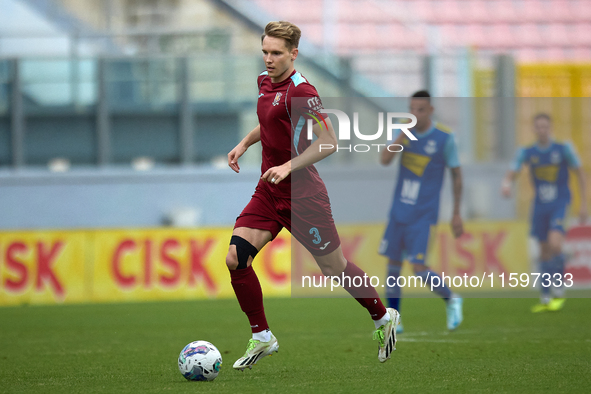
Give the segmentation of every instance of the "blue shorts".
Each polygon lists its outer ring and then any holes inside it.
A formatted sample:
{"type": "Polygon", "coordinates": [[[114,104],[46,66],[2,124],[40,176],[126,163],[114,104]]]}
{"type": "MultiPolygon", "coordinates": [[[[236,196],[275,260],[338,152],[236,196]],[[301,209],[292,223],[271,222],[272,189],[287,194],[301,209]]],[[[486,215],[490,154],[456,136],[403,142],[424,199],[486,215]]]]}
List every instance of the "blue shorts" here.
{"type": "Polygon", "coordinates": [[[429,241],[432,223],[425,221],[420,221],[408,224],[400,223],[391,220],[388,225],[381,243],[379,253],[394,261],[402,261],[406,259],[411,263],[424,264],[429,246],[429,241]]]}
{"type": "Polygon", "coordinates": [[[550,204],[534,204],[531,222],[531,235],[537,238],[541,242],[547,241],[548,235],[549,232],[555,230],[564,233],[564,221],[569,203],[566,201],[562,202],[558,201],[550,204]]]}

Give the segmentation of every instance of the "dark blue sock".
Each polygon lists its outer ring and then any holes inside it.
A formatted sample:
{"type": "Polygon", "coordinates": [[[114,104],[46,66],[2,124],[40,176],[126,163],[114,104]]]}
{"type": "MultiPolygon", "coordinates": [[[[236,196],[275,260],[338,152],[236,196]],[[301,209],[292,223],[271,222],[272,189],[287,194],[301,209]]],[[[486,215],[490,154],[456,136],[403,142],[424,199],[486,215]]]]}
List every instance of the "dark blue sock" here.
{"type": "Polygon", "coordinates": [[[400,274],[401,268],[403,267],[399,266],[390,264],[388,266],[388,276],[386,284],[386,296],[388,300],[388,306],[395,309],[399,311],[400,306],[401,288],[396,284],[396,280],[400,274]]]}
{"type": "Polygon", "coordinates": [[[555,274],[557,273],[561,275],[561,278],[564,274],[565,264],[565,255],[561,253],[561,254],[557,255],[551,260],[555,274]]]}
{"type": "Polygon", "coordinates": [[[563,297],[562,290],[564,279],[565,263],[566,259],[564,254],[561,254],[554,256],[550,263],[551,263],[553,272],[553,276],[552,280],[554,289],[557,290],[555,296],[557,295],[561,296],[559,298],[563,297]]]}
{"type": "Polygon", "coordinates": [[[542,260],[540,263],[540,285],[541,295],[544,297],[550,297],[551,286],[544,286],[549,284],[552,280],[552,276],[555,272],[555,267],[554,258],[549,260],[542,260]],[[550,275],[550,278],[547,276],[550,275]]]}
{"type": "Polygon", "coordinates": [[[447,302],[452,295],[451,291],[441,279],[438,274],[431,270],[427,269],[427,270],[420,272],[416,272],[415,274],[421,277],[426,284],[431,288],[432,278],[437,277],[439,278],[439,286],[433,286],[433,291],[447,302]]]}

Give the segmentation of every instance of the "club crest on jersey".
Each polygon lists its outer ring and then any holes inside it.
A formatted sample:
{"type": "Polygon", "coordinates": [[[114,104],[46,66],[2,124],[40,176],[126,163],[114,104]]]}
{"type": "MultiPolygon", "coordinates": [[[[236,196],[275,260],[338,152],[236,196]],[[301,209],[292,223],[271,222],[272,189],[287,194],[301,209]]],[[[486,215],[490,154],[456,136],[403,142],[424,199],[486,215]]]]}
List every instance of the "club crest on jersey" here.
{"type": "Polygon", "coordinates": [[[281,92],[277,92],[273,102],[272,105],[275,106],[279,104],[280,99],[282,95],[282,93],[281,92]]]}
{"type": "Polygon", "coordinates": [[[307,100],[308,107],[315,111],[320,111],[322,108],[321,102],[319,98],[317,97],[313,97],[307,100]]]}
{"type": "Polygon", "coordinates": [[[437,150],[436,141],[434,140],[429,140],[424,148],[425,152],[430,155],[433,155],[437,150]]]}
{"type": "Polygon", "coordinates": [[[550,159],[552,164],[557,164],[561,161],[561,157],[560,152],[556,151],[552,151],[550,159]]]}

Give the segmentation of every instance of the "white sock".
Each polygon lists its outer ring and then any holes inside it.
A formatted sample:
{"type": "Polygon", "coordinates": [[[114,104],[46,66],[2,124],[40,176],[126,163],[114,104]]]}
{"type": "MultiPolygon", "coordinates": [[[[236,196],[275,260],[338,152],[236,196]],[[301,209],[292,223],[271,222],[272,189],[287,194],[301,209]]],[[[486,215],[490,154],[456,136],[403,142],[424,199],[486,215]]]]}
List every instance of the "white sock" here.
{"type": "Polygon", "coordinates": [[[452,292],[450,295],[450,296],[447,301],[445,301],[447,305],[452,299],[457,298],[458,298],[458,295],[452,292]]]}
{"type": "Polygon", "coordinates": [[[375,327],[377,330],[380,326],[385,325],[392,319],[387,311],[384,316],[378,320],[374,320],[375,327]]]}
{"type": "Polygon", "coordinates": [[[254,333],[253,332],[252,338],[261,342],[266,342],[270,341],[272,332],[268,329],[265,330],[260,332],[254,333]]]}
{"type": "Polygon", "coordinates": [[[565,294],[565,288],[563,287],[558,287],[560,288],[555,287],[553,288],[552,288],[551,292],[555,299],[556,298],[564,298],[565,294]]]}

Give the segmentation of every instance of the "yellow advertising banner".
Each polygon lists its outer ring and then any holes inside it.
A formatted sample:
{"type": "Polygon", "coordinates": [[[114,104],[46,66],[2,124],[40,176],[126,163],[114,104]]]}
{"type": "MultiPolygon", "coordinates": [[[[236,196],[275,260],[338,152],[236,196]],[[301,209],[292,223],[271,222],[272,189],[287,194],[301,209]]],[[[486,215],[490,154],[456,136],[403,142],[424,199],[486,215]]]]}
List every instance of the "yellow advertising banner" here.
{"type": "MultiPolygon", "coordinates": [[[[92,292],[92,301],[125,301],[210,298],[228,298],[234,295],[225,261],[228,248],[231,229],[203,229],[191,230],[169,229],[155,230],[117,230],[96,232],[94,242],[95,258],[92,292]]],[[[267,296],[289,296],[290,271],[289,260],[289,234],[282,233],[274,242],[270,244],[258,255],[255,270],[267,296]]]]}
{"type": "Polygon", "coordinates": [[[531,274],[531,265],[528,250],[528,244],[529,224],[522,222],[499,221],[501,222],[476,222],[468,223],[465,227],[465,232],[459,239],[454,239],[449,224],[439,224],[435,231],[429,264],[434,270],[454,278],[463,277],[485,279],[475,287],[476,280],[468,283],[464,280],[462,286],[454,286],[458,292],[468,293],[475,292],[505,291],[526,290],[532,286],[522,286],[512,287],[507,284],[511,274],[531,274]]]}
{"type": "MultiPolygon", "coordinates": [[[[162,228],[77,231],[36,231],[0,233],[0,305],[138,301],[219,298],[234,297],[225,261],[231,228],[174,229],[162,228]]],[[[529,272],[529,260],[527,252],[527,224],[518,222],[466,223],[466,234],[455,241],[447,225],[442,224],[432,230],[428,262],[434,270],[452,276],[479,276],[529,272]]],[[[319,279],[323,276],[311,256],[296,242],[292,243],[289,233],[284,231],[258,254],[254,266],[266,297],[277,297],[296,296],[315,296],[338,295],[327,290],[323,292],[302,288],[300,281],[305,275],[319,279]]],[[[339,226],[344,255],[381,282],[378,291],[384,294],[387,259],[377,253],[384,229],[384,224],[339,226]]],[[[490,286],[479,288],[470,287],[457,290],[467,292],[491,290],[490,286]]],[[[428,289],[409,289],[405,292],[424,292],[428,289]]],[[[403,275],[411,275],[410,267],[406,265],[403,275]]]]}
{"type": "Polygon", "coordinates": [[[92,256],[88,255],[88,241],[86,232],[58,231],[22,232],[0,233],[0,305],[39,304],[88,301],[90,287],[88,271],[90,267],[92,256]]]}

